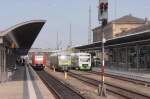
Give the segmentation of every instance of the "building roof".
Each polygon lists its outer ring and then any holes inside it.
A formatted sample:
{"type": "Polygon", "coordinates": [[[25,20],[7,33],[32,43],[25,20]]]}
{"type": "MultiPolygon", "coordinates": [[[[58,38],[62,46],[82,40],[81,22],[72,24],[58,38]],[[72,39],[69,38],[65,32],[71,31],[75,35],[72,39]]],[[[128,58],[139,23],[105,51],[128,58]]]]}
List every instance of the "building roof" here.
{"type": "MultiPolygon", "coordinates": [[[[144,24],[146,22],[145,19],[135,17],[130,14],[131,15],[127,15],[122,17],[115,20],[113,20],[109,22],[108,22],[107,26],[108,25],[112,23],[119,23],[117,24],[126,23],[131,23],[144,24]]],[[[100,28],[102,26],[99,26],[93,29],[94,30],[100,28]]]]}
{"type": "Polygon", "coordinates": [[[48,48],[32,48],[28,51],[31,52],[53,52],[52,49],[48,48]]]}
{"type": "MultiPolygon", "coordinates": [[[[107,40],[105,44],[105,47],[111,46],[122,45],[122,46],[127,44],[131,44],[139,42],[143,42],[150,41],[150,28],[149,30],[141,31],[142,32],[137,32],[133,34],[122,36],[107,40]]],[[[93,44],[84,45],[76,47],[74,48],[77,49],[83,50],[94,49],[100,49],[102,45],[102,43],[100,40],[99,42],[91,43],[93,44]]]]}
{"type": "Polygon", "coordinates": [[[9,28],[2,32],[1,35],[2,36],[5,38],[9,38],[7,39],[12,40],[11,43],[15,43],[16,47],[16,51],[20,53],[27,54],[28,51],[31,47],[36,38],[41,30],[46,21],[47,20],[30,20],[32,21],[28,21],[20,23],[9,28]]]}
{"type": "Polygon", "coordinates": [[[131,15],[127,15],[125,16],[124,16],[115,20],[111,21],[113,23],[135,23],[144,24],[145,23],[145,19],[135,17],[131,15]]]}

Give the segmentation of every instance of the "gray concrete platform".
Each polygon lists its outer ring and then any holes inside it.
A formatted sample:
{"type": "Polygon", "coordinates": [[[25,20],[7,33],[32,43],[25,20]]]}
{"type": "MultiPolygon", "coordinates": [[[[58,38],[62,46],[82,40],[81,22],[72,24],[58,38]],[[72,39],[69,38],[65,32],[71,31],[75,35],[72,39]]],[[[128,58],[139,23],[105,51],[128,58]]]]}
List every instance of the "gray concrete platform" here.
{"type": "Polygon", "coordinates": [[[31,67],[27,66],[17,66],[17,68],[13,73],[11,77],[10,81],[8,81],[4,83],[0,83],[0,99],[55,99],[54,97],[43,83],[39,78],[35,72],[31,67]]]}
{"type": "MultiPolygon", "coordinates": [[[[120,76],[134,79],[143,81],[150,82],[150,72],[140,72],[126,71],[121,71],[117,70],[105,69],[105,72],[109,74],[120,76]]],[[[91,69],[94,71],[100,72],[101,71],[100,67],[98,68],[99,67],[95,67],[91,69]]]]}
{"type": "Polygon", "coordinates": [[[12,76],[12,77],[11,81],[6,82],[4,83],[0,83],[0,98],[3,99],[24,99],[28,97],[22,97],[24,96],[28,96],[26,91],[28,90],[25,90],[25,83],[24,85],[25,77],[25,68],[23,67],[19,67],[12,76]]]}

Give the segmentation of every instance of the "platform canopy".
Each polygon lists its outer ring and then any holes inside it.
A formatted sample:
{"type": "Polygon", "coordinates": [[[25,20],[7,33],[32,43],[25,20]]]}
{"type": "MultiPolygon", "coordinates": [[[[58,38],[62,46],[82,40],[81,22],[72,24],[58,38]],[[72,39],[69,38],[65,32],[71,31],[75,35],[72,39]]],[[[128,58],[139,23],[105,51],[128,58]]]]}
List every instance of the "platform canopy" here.
{"type": "Polygon", "coordinates": [[[9,46],[16,49],[16,53],[17,52],[21,54],[27,54],[28,50],[30,49],[32,45],[39,33],[46,21],[44,20],[32,20],[30,21],[23,22],[19,24],[18,24],[7,29],[1,33],[1,37],[2,36],[8,40],[10,40],[10,44],[9,46]]]}
{"type": "MultiPolygon", "coordinates": [[[[142,42],[150,41],[150,30],[145,30],[147,31],[143,31],[128,35],[122,36],[107,40],[105,44],[105,47],[114,46],[119,46],[117,45],[121,46],[125,45],[129,45],[137,43],[142,42]]],[[[102,42],[100,41],[101,42],[96,42],[91,44],[80,46],[75,47],[75,49],[86,50],[95,49],[99,49],[99,51],[102,45],[102,42]]]]}

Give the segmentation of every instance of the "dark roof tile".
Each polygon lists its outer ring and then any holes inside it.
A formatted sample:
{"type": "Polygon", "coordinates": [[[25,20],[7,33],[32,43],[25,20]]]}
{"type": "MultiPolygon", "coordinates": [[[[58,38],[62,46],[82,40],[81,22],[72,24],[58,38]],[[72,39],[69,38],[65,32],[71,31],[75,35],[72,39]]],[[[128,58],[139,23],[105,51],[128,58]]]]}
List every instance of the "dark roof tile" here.
{"type": "Polygon", "coordinates": [[[135,17],[131,15],[127,15],[125,16],[124,16],[118,19],[112,21],[110,22],[117,23],[141,23],[141,24],[145,23],[145,20],[144,19],[135,17]]]}
{"type": "MultiPolygon", "coordinates": [[[[131,23],[144,24],[145,23],[145,19],[135,17],[131,15],[128,15],[124,16],[115,20],[113,20],[109,22],[108,23],[108,24],[115,23],[131,23]]],[[[96,27],[92,30],[98,29],[102,26],[97,26],[99,27],[96,27]]],[[[150,23],[150,21],[147,22],[150,23]]]]}

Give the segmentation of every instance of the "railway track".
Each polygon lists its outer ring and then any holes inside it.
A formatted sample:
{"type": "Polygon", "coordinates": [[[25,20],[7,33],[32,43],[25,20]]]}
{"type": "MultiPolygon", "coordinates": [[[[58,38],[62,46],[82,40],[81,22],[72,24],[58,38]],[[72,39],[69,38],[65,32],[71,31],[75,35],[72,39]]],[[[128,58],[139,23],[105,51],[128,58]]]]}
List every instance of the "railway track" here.
{"type": "MultiPolygon", "coordinates": [[[[150,87],[150,82],[146,81],[144,81],[132,78],[126,77],[124,77],[120,75],[115,75],[107,73],[105,73],[105,76],[117,79],[129,82],[142,85],[149,87],[150,87]]],[[[101,72],[91,71],[88,72],[91,73],[98,75],[101,75],[101,72]]]]}
{"type": "MultiPolygon", "coordinates": [[[[150,99],[150,95],[148,94],[139,93],[138,91],[135,91],[123,88],[123,87],[113,85],[109,83],[105,83],[106,86],[106,90],[111,93],[116,94],[124,98],[129,99],[150,99]]],[[[82,75],[75,73],[74,73],[70,71],[69,70],[69,75],[82,81],[88,83],[86,84],[90,84],[96,87],[98,87],[98,86],[101,82],[94,79],[92,79],[88,77],[86,77],[82,75]]]]}
{"type": "Polygon", "coordinates": [[[48,72],[42,71],[37,71],[37,73],[42,80],[53,94],[55,95],[56,99],[85,99],[82,95],[78,93],[71,88],[61,82],[52,76],[47,73],[48,72]]]}

